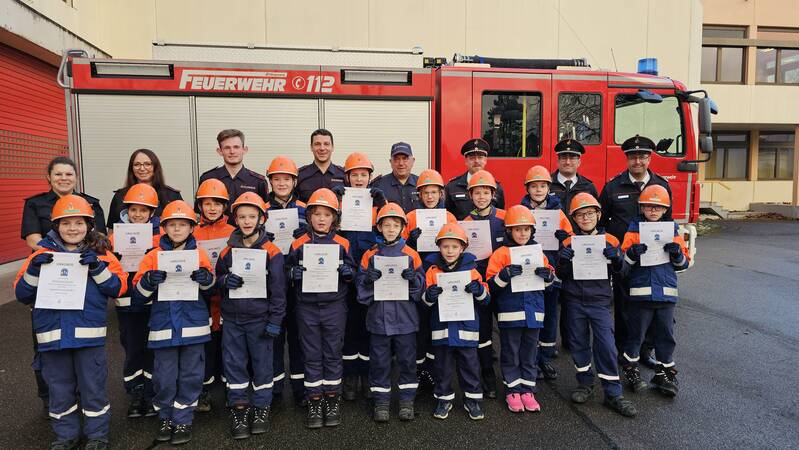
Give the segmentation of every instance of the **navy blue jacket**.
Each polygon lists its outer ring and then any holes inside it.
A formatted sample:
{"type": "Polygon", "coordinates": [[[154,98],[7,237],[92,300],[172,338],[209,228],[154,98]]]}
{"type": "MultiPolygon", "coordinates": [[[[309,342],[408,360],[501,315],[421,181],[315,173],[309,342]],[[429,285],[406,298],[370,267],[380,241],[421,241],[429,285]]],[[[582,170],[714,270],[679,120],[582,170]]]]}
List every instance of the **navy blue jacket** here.
{"type": "MultiPolygon", "coordinates": [[[[575,280],[573,276],[573,269],[572,262],[561,258],[556,263],[556,273],[561,280],[561,300],[566,301],[572,301],[584,303],[598,303],[604,305],[610,305],[613,297],[613,292],[611,280],[613,274],[617,274],[623,277],[629,272],[629,265],[623,260],[620,265],[607,264],[607,278],[599,280],[575,280]]],[[[606,247],[619,247],[619,242],[613,235],[605,233],[606,247]]],[[[574,235],[586,235],[580,229],[576,227],[574,235]]],[[[604,234],[604,229],[596,229],[592,234],[604,234]]],[[[562,244],[566,246],[571,246],[571,237],[562,244]]]]}
{"type": "MultiPolygon", "coordinates": [[[[286,273],[290,276],[293,267],[302,265],[304,244],[337,244],[340,246],[339,253],[339,266],[344,265],[349,265],[354,274],[357,270],[356,265],[351,255],[349,240],[339,235],[336,231],[332,231],[325,235],[319,235],[312,231],[310,231],[295,240],[291,245],[291,249],[286,258],[286,273]]],[[[348,295],[353,280],[348,281],[339,276],[338,287],[337,292],[317,293],[302,293],[302,281],[293,285],[297,301],[301,302],[318,303],[338,301],[345,301],[348,295]]]]}

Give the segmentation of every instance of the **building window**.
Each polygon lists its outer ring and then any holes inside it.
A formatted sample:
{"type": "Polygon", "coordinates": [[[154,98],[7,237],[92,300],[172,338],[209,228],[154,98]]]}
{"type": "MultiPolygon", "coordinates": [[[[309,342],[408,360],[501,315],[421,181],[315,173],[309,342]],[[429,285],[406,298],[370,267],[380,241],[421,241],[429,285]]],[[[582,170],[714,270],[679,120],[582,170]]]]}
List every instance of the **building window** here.
{"type": "Polygon", "coordinates": [[[795,133],[761,133],[759,142],[758,163],[758,180],[791,180],[793,177],[793,167],[794,147],[795,133]]]}
{"type": "Polygon", "coordinates": [[[503,92],[485,92],[482,96],[482,118],[481,132],[482,136],[490,145],[489,157],[537,158],[541,156],[541,94],[537,93],[503,92]]]}
{"type": "Polygon", "coordinates": [[[657,153],[662,156],[684,156],[684,147],[682,129],[682,119],[679,102],[675,96],[663,96],[663,101],[659,103],[647,103],[634,94],[618,94],[615,101],[614,139],[617,144],[623,143],[627,139],[636,135],[645,136],[657,143],[657,153]]]}
{"type": "Polygon", "coordinates": [[[746,39],[746,27],[726,26],[719,26],[707,25],[703,27],[703,38],[729,38],[746,39]]]}
{"type": "Polygon", "coordinates": [[[705,175],[706,179],[746,180],[747,176],[748,158],[749,152],[748,133],[744,132],[738,133],[714,133],[712,137],[714,144],[714,149],[711,158],[707,163],[705,175]]]}
{"type": "Polygon", "coordinates": [[[718,40],[741,39],[746,39],[746,27],[708,26],[703,26],[703,39],[705,43],[702,48],[701,82],[739,84],[744,82],[745,55],[744,46],[717,45],[718,40]]]}
{"type": "Polygon", "coordinates": [[[560,93],[558,100],[558,141],[569,138],[574,139],[585,145],[598,145],[601,140],[601,109],[602,103],[600,94],[578,93],[560,93]]]}
{"type": "Polygon", "coordinates": [[[756,83],[799,84],[799,49],[779,48],[757,48],[756,83]]]}

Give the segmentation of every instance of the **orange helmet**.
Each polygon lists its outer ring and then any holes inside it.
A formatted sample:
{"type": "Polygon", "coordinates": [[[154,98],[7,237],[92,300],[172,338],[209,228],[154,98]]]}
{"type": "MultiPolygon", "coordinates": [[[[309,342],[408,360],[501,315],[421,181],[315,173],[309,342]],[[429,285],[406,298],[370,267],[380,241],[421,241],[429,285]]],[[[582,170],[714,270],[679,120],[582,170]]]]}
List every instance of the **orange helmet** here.
{"type": "Polygon", "coordinates": [[[324,206],[333,209],[337,214],[339,210],[339,202],[337,196],[330,189],[324,188],[320,188],[311,195],[306,205],[307,210],[314,206],[324,206]]]}
{"type": "Polygon", "coordinates": [[[580,192],[575,195],[570,202],[569,215],[573,215],[577,210],[582,209],[588,207],[594,207],[601,210],[601,206],[597,199],[590,194],[586,192],[580,192]]]}
{"type": "Polygon", "coordinates": [[[201,183],[195,196],[197,200],[204,198],[211,198],[222,199],[226,202],[229,201],[229,195],[225,185],[220,180],[212,178],[213,179],[208,179],[201,183]]]}
{"type": "Polygon", "coordinates": [[[505,227],[522,226],[526,225],[531,226],[535,226],[535,218],[531,211],[528,207],[521,205],[515,205],[506,210],[505,218],[505,227]]]}
{"type": "Polygon", "coordinates": [[[530,168],[526,173],[525,180],[524,182],[525,186],[530,183],[536,181],[545,181],[549,183],[552,183],[551,175],[546,168],[540,165],[537,165],[530,168]]]}
{"type": "Polygon", "coordinates": [[[456,223],[448,223],[443,225],[436,236],[435,242],[438,246],[440,240],[447,239],[454,239],[459,240],[464,243],[465,246],[468,246],[468,237],[466,233],[460,225],[456,223]]]}
{"type": "Polygon", "coordinates": [[[445,187],[444,181],[440,173],[433,169],[426,169],[419,174],[416,187],[417,187],[417,190],[422,188],[422,187],[434,185],[443,188],[445,187]]]}
{"type": "Polygon", "coordinates": [[[162,226],[169,220],[174,219],[185,219],[197,224],[197,217],[192,207],[182,200],[175,200],[166,205],[163,210],[160,218],[160,222],[162,226]]]}
{"type": "Polygon", "coordinates": [[[56,221],[63,218],[74,217],[86,217],[90,219],[94,219],[94,211],[88,201],[78,195],[70,194],[59,198],[54,205],[51,212],[51,221],[55,222],[56,221]]]}
{"type": "Polygon", "coordinates": [[[489,172],[484,170],[480,170],[472,175],[468,183],[468,191],[476,187],[484,186],[485,187],[489,187],[495,190],[497,189],[497,185],[494,176],[489,172]]]}
{"type": "Polygon", "coordinates": [[[404,225],[407,225],[407,218],[404,211],[398,204],[394,203],[388,203],[379,210],[376,220],[376,223],[380,223],[381,220],[388,217],[393,217],[398,218],[402,221],[404,225]]]}
{"type": "Polygon", "coordinates": [[[124,197],[123,202],[125,204],[137,204],[147,206],[151,208],[158,208],[158,196],[156,190],[148,184],[140,183],[130,187],[124,197]]]}
{"type": "Polygon", "coordinates": [[[346,173],[352,170],[361,168],[369,170],[370,174],[374,169],[374,167],[368,156],[366,154],[358,152],[354,152],[349,155],[345,160],[344,169],[345,173],[346,173]]]}
{"type": "Polygon", "coordinates": [[[638,200],[639,205],[645,204],[662,206],[667,208],[671,206],[670,198],[667,190],[663,186],[657,185],[650,185],[643,189],[638,200]]]}
{"type": "Polygon", "coordinates": [[[253,192],[244,192],[235,200],[231,206],[231,210],[235,215],[235,210],[240,206],[246,205],[253,206],[259,209],[262,214],[266,214],[266,207],[265,203],[261,197],[257,194],[253,192]]]}
{"type": "Polygon", "coordinates": [[[266,172],[267,177],[277,174],[286,174],[290,175],[294,177],[298,177],[298,169],[294,161],[290,158],[283,156],[278,156],[272,160],[266,172]]]}

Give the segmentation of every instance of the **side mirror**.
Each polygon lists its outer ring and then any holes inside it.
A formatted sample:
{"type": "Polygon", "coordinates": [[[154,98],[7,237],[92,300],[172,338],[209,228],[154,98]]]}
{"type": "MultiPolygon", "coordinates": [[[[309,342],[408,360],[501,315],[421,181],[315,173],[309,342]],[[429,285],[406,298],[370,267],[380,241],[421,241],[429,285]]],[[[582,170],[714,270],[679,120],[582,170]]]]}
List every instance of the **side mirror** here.
{"type": "Polygon", "coordinates": [[[660,95],[651,91],[642,89],[637,92],[637,97],[641,99],[647,103],[660,103],[664,100],[660,95]]]}
{"type": "Polygon", "coordinates": [[[711,135],[701,135],[698,139],[699,148],[700,152],[707,154],[712,153],[713,149],[713,144],[711,135]]]}
{"type": "Polygon", "coordinates": [[[702,98],[698,101],[698,128],[700,135],[710,135],[712,131],[711,118],[711,102],[715,107],[715,103],[711,100],[706,97],[702,98]]]}

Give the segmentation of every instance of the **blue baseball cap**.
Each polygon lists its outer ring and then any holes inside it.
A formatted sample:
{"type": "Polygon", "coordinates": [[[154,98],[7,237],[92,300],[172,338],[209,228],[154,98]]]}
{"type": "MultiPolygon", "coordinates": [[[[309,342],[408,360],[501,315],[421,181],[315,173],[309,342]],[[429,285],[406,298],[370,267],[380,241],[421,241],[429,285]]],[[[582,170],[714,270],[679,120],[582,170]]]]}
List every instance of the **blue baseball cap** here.
{"type": "Polygon", "coordinates": [[[391,148],[390,156],[393,157],[396,155],[401,154],[408,156],[412,156],[413,155],[411,146],[407,143],[403,142],[398,142],[393,144],[391,148]]]}

